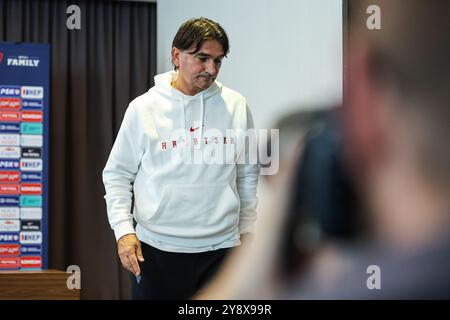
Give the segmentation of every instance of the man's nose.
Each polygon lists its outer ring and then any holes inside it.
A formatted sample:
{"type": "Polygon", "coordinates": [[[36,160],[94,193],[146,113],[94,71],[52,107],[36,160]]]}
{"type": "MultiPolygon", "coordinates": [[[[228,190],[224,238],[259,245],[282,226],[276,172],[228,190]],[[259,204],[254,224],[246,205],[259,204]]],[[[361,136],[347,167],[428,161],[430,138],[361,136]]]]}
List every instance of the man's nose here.
{"type": "Polygon", "coordinates": [[[213,76],[216,76],[217,72],[218,72],[218,68],[215,62],[211,59],[206,62],[206,70],[208,73],[209,74],[213,76]]]}

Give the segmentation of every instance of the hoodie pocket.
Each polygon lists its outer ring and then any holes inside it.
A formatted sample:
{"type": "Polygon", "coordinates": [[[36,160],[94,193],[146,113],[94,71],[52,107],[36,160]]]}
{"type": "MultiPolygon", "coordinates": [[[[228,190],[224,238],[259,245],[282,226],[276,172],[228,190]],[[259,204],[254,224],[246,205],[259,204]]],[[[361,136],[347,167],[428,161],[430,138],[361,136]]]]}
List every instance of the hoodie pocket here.
{"type": "Polygon", "coordinates": [[[239,200],[228,183],[216,183],[212,184],[168,185],[167,185],[163,191],[160,203],[155,213],[148,221],[149,226],[151,230],[164,234],[189,238],[193,237],[197,238],[223,235],[232,231],[238,225],[239,209],[239,200]]]}

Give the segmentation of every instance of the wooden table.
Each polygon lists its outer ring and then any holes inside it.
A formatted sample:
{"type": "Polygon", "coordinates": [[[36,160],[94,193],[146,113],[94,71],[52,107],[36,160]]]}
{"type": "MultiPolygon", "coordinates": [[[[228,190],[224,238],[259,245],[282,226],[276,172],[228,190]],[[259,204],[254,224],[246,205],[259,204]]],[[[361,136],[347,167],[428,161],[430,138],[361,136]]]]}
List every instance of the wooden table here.
{"type": "Polygon", "coordinates": [[[58,270],[45,270],[27,271],[21,270],[19,271],[0,271],[0,299],[28,300],[32,299],[41,300],[75,300],[80,299],[80,290],[76,289],[71,290],[67,288],[67,279],[71,274],[58,270]]]}

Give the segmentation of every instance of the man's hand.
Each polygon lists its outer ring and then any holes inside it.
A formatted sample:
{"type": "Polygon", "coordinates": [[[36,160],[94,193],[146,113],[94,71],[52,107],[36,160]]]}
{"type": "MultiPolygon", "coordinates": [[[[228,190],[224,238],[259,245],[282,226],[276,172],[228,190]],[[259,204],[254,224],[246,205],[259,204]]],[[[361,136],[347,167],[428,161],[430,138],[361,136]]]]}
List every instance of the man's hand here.
{"type": "Polygon", "coordinates": [[[144,260],[141,248],[141,244],[139,240],[135,234],[128,234],[123,236],[119,239],[117,243],[118,247],[118,253],[122,264],[126,269],[130,271],[135,275],[140,275],[140,269],[138,261],[143,262],[144,260]]]}

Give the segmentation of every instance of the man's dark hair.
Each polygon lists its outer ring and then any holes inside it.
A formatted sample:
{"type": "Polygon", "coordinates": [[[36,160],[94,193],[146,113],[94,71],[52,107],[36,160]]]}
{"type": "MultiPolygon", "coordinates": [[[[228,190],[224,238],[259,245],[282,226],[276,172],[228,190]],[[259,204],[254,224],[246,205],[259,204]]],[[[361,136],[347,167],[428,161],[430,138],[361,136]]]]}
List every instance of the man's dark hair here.
{"type": "MultiPolygon", "coordinates": [[[[190,53],[195,53],[199,51],[205,41],[210,40],[217,40],[222,46],[225,55],[229,54],[229,44],[227,34],[220,24],[204,17],[191,19],[183,23],[180,27],[172,42],[172,46],[180,50],[188,50],[194,48],[196,49],[190,53]]],[[[177,70],[176,65],[174,70],[177,70]]]]}

